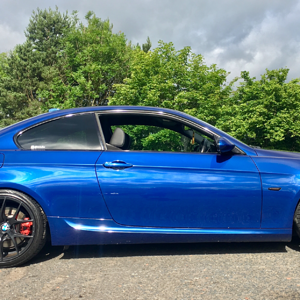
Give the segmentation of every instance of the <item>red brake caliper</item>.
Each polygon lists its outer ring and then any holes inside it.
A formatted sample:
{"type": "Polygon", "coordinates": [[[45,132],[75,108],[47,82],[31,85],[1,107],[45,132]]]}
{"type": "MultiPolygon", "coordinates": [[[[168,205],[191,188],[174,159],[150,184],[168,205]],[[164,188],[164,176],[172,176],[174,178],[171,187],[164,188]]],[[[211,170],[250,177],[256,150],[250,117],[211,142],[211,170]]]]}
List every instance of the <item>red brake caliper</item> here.
{"type": "MultiPolygon", "coordinates": [[[[20,226],[20,233],[23,235],[30,235],[32,232],[32,222],[24,222],[26,223],[21,223],[20,226]]],[[[24,218],[24,220],[29,220],[29,218],[24,218]]]]}

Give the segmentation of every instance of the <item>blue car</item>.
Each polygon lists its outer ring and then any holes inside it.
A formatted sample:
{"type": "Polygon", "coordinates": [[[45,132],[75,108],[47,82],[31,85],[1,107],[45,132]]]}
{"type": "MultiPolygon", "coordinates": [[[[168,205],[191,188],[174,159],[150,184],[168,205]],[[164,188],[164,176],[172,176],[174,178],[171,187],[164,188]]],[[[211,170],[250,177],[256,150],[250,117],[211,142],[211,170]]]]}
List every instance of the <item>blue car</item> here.
{"type": "Polygon", "coordinates": [[[252,148],[208,124],[181,112],[160,108],[126,106],[122,107],[107,106],[79,108],[49,112],[18,123],[0,130],[0,267],[16,266],[24,263],[36,255],[44,245],[48,236],[53,245],[77,245],[94,244],[223,242],[290,241],[294,228],[297,233],[300,227],[300,154],[252,148]]]}

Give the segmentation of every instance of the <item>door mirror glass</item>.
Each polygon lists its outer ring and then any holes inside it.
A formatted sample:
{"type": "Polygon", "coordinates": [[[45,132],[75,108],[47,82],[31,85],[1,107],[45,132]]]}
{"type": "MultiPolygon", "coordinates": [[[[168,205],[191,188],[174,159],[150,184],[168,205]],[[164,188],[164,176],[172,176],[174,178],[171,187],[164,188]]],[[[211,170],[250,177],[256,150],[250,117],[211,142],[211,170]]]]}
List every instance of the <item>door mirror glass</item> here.
{"type": "Polygon", "coordinates": [[[233,143],[232,143],[227,139],[223,137],[218,137],[217,139],[216,137],[216,142],[217,148],[219,153],[227,153],[233,150],[235,146],[233,143]]]}

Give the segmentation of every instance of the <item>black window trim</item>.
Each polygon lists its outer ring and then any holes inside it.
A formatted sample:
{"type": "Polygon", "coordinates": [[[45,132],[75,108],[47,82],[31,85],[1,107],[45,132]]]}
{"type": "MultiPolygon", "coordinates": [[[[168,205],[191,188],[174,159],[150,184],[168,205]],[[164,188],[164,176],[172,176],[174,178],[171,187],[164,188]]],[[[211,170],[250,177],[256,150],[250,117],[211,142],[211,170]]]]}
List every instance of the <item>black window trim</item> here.
{"type": "Polygon", "coordinates": [[[98,128],[98,136],[101,148],[101,150],[107,150],[107,149],[104,136],[102,129],[102,128],[99,117],[97,113],[94,113],[95,119],[96,119],[96,123],[98,128]]]}
{"type": "Polygon", "coordinates": [[[97,151],[101,151],[105,150],[106,146],[104,148],[103,139],[101,135],[102,134],[103,136],[102,130],[97,112],[93,111],[86,111],[88,112],[71,113],[57,117],[56,117],[49,119],[43,121],[32,125],[16,133],[13,138],[14,142],[19,149],[27,151],[93,151],[93,152],[97,151]],[[79,150],[73,149],[52,149],[36,150],[26,149],[21,146],[18,142],[18,138],[20,135],[33,128],[53,121],[75,115],[84,115],[86,114],[94,114],[96,121],[97,127],[96,125],[97,130],[98,128],[97,133],[100,147],[99,150],[93,150],[83,149],[79,150]]]}
{"type": "MultiPolygon", "coordinates": [[[[220,138],[221,136],[212,131],[206,127],[205,127],[194,122],[179,116],[173,114],[160,111],[135,110],[117,109],[115,110],[110,110],[98,111],[94,113],[98,115],[98,120],[101,115],[114,114],[142,114],[155,116],[162,117],[166,117],[173,120],[189,125],[199,130],[204,133],[207,132],[213,136],[215,138],[220,138]]],[[[104,151],[107,151],[106,142],[103,134],[102,127],[101,130],[102,135],[101,136],[103,140],[102,142],[104,146],[104,151]]],[[[239,147],[235,146],[240,153],[238,154],[246,155],[246,153],[242,150],[239,147]]],[[[144,151],[134,150],[130,150],[128,151],[147,152],[154,152],[152,151],[144,151]]],[[[207,154],[211,154],[209,153],[204,153],[207,154]]],[[[99,122],[100,127],[100,123],[100,119],[99,122]]],[[[112,151],[114,150],[110,150],[108,151],[112,151]]]]}

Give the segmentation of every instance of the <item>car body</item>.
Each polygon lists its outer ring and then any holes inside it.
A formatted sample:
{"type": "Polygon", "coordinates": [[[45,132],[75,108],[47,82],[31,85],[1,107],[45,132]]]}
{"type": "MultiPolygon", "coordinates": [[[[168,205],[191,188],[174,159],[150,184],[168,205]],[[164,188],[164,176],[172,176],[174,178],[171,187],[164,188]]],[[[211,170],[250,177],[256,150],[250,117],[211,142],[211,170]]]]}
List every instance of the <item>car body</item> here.
{"type": "Polygon", "coordinates": [[[210,242],[291,241],[294,221],[298,225],[297,212],[300,189],[300,154],[252,148],[214,127],[182,112],[161,108],[125,106],[106,106],[68,109],[43,114],[2,129],[0,135],[0,266],[16,266],[33,257],[43,246],[47,227],[53,245],[192,242],[210,242]],[[128,141],[134,137],[133,147],[128,141]]]}

